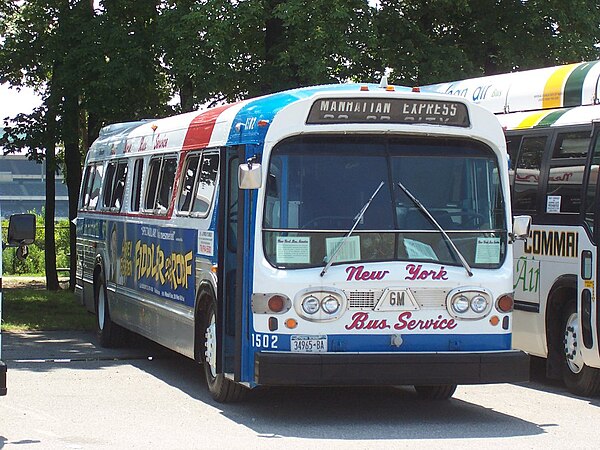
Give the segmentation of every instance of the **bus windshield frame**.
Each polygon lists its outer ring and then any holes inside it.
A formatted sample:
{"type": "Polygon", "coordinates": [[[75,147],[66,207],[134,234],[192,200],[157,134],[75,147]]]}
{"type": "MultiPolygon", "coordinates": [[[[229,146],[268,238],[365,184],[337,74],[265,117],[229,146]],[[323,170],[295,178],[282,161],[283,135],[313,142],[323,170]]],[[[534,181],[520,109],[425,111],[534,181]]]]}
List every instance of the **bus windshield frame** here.
{"type": "Polygon", "coordinates": [[[498,158],[488,146],[481,142],[464,138],[436,138],[321,135],[287,138],[277,144],[271,152],[265,192],[262,229],[264,254],[269,264],[279,269],[295,269],[325,266],[335,253],[333,264],[387,261],[415,261],[460,266],[461,262],[440,231],[397,185],[399,181],[408,188],[439,223],[473,268],[500,268],[505,260],[508,238],[505,203],[498,158]],[[383,181],[383,187],[375,196],[359,222],[355,222],[362,208],[383,181]],[[351,236],[343,239],[354,226],[351,236]]]}

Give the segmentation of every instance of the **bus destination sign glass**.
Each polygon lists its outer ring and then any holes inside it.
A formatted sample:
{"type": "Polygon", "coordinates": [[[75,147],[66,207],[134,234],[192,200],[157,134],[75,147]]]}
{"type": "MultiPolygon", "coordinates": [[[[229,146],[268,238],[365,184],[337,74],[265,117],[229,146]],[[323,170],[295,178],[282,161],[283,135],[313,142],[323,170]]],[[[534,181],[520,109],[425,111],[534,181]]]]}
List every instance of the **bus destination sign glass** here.
{"type": "Polygon", "coordinates": [[[433,124],[462,127],[468,127],[470,123],[466,105],[460,102],[448,101],[404,99],[366,98],[324,98],[316,101],[312,106],[306,124],[371,123],[418,124],[433,124]]]}

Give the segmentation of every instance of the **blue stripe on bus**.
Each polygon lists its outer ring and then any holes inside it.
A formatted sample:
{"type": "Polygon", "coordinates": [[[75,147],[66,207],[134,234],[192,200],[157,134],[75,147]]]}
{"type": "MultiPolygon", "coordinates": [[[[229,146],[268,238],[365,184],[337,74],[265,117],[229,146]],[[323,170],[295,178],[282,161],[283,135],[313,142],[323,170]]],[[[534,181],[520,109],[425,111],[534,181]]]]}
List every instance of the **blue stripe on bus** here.
{"type": "MultiPolygon", "coordinates": [[[[325,91],[332,92],[344,92],[353,91],[358,92],[361,86],[368,86],[370,91],[375,92],[381,92],[381,90],[377,85],[355,84],[339,84],[337,85],[326,85],[295,89],[261,97],[251,101],[242,107],[238,112],[232,123],[232,127],[229,134],[227,145],[235,145],[247,143],[256,143],[263,142],[268,127],[261,127],[257,126],[258,121],[265,120],[271,123],[277,113],[283,108],[297,101],[305,99],[319,92],[325,91]],[[236,124],[244,124],[244,130],[240,133],[236,128],[236,124]]],[[[395,87],[396,90],[403,90],[410,91],[410,89],[405,87],[395,87]]]]}
{"type": "MultiPolygon", "coordinates": [[[[437,352],[460,351],[489,351],[510,350],[512,338],[510,333],[502,334],[435,334],[409,334],[400,336],[402,341],[399,347],[391,345],[393,335],[328,335],[328,352],[437,352]]],[[[255,351],[265,350],[270,351],[290,351],[290,335],[276,334],[259,334],[263,336],[269,336],[269,339],[258,339],[254,341],[270,345],[270,348],[254,348],[255,351]],[[272,347],[275,342],[276,348],[272,347]],[[273,336],[277,336],[276,340],[273,336]]]]}

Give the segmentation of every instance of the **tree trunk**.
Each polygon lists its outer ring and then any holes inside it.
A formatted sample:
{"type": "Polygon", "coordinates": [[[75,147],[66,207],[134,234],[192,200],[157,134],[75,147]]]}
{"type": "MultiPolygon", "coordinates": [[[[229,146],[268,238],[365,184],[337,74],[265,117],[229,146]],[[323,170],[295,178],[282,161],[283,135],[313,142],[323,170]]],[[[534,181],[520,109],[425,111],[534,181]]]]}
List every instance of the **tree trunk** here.
{"type": "Polygon", "coordinates": [[[79,147],[79,107],[77,94],[69,93],[64,99],[63,136],[65,148],[65,175],[69,200],[69,224],[70,228],[69,241],[70,266],[69,289],[74,292],[76,280],[76,266],[77,262],[76,245],[76,225],[72,222],[77,216],[77,209],[80,183],[82,170],[81,165],[81,153],[79,147]]]}
{"type": "Polygon", "coordinates": [[[56,107],[53,100],[53,96],[51,93],[47,103],[48,108],[46,113],[47,123],[47,127],[45,141],[46,159],[45,182],[46,190],[45,213],[44,224],[45,222],[45,261],[46,281],[47,289],[51,291],[55,291],[60,289],[56,267],[55,226],[55,197],[56,149],[55,145],[57,128],[56,127],[56,107]]]}

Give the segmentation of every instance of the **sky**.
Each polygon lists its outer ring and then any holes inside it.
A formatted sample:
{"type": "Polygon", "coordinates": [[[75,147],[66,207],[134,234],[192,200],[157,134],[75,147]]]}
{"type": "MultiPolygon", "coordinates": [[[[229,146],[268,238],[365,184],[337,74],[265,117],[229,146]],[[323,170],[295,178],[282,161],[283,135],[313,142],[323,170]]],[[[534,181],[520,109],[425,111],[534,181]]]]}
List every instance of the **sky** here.
{"type": "Polygon", "coordinates": [[[4,118],[8,116],[12,117],[19,113],[29,113],[37,106],[41,104],[40,98],[30,89],[22,89],[20,92],[15,89],[10,89],[8,84],[0,84],[0,128],[4,123],[4,118]]]}

